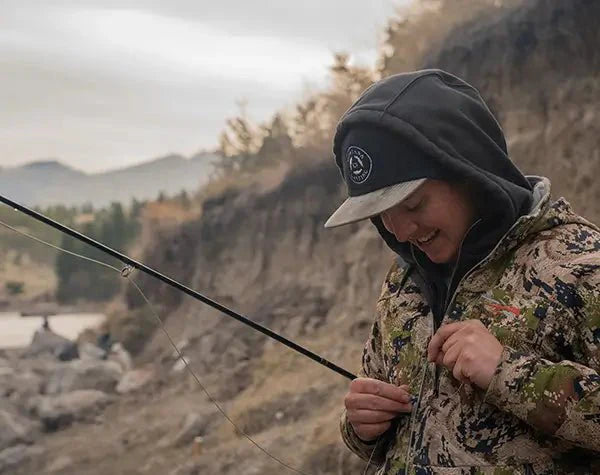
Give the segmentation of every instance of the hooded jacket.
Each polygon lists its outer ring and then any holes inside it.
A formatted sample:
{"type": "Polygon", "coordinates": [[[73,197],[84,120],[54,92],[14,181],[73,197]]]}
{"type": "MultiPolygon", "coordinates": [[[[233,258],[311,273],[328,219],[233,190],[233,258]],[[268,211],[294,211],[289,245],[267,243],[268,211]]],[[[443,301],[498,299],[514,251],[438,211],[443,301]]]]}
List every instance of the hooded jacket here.
{"type": "Polygon", "coordinates": [[[333,149],[339,164],[340,146],[348,129],[358,125],[382,126],[420,147],[452,176],[468,184],[477,205],[478,219],[466,235],[457,260],[450,269],[432,263],[420,250],[396,241],[376,217],[372,221],[388,245],[399,255],[385,279],[371,333],[364,350],[361,375],[400,385],[407,383],[416,399],[411,414],[399,416],[394,426],[373,443],[361,442],[343,414],[340,428],[345,442],[358,455],[380,466],[379,474],[422,473],[600,473],[600,229],[574,213],[564,198],[552,203],[548,179],[523,176],[509,159],[502,130],[476,90],[456,77],[437,69],[392,76],[375,84],[364,93],[339,122],[333,149]],[[450,372],[427,362],[426,352],[429,339],[442,323],[478,318],[505,347],[495,375],[487,391],[459,383],[450,372]]]}

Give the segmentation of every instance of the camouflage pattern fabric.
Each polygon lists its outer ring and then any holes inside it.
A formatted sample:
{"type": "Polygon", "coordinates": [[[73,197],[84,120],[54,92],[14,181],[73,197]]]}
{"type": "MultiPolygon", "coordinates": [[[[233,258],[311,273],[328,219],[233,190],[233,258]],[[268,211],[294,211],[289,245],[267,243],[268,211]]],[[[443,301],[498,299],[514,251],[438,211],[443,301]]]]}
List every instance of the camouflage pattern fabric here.
{"type": "Polygon", "coordinates": [[[361,375],[399,385],[407,383],[418,398],[411,414],[400,416],[394,428],[385,433],[376,444],[360,441],[343,415],[341,421],[342,438],[353,452],[379,466],[378,474],[567,474],[600,473],[600,228],[574,213],[565,199],[550,202],[550,183],[545,178],[536,185],[537,204],[531,213],[520,218],[489,255],[466,275],[459,284],[442,323],[479,318],[505,347],[492,382],[486,391],[459,382],[444,368],[435,378],[435,366],[426,361],[426,349],[433,330],[433,316],[420,290],[409,277],[400,289],[405,270],[395,263],[387,275],[377,306],[377,314],[364,350],[361,375]]]}

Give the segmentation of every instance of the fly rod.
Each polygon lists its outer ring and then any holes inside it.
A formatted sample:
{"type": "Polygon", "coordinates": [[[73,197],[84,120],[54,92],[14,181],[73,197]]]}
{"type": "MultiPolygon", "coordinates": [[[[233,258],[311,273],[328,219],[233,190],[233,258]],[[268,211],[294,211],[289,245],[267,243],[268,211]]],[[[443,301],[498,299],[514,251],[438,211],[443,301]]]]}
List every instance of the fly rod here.
{"type": "Polygon", "coordinates": [[[93,239],[29,208],[0,195],[0,201],[18,211],[27,215],[57,230],[89,245],[107,254],[133,268],[137,269],[198,300],[279,342],[320,364],[351,380],[356,379],[355,375],[292,341],[236,312],[165,275],[93,239]]]}

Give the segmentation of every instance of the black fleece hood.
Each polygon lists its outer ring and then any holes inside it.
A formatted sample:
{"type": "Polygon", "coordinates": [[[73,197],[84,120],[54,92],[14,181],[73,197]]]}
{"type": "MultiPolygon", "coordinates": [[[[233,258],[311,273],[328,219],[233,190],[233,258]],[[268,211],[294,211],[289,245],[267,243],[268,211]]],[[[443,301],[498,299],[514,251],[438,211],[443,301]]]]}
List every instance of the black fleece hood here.
{"type": "MultiPolygon", "coordinates": [[[[387,77],[368,88],[343,116],[338,125],[334,140],[334,153],[338,167],[342,168],[342,144],[348,131],[359,126],[380,127],[395,134],[421,150],[435,161],[435,166],[447,171],[449,181],[457,180],[468,185],[475,199],[479,220],[466,237],[461,250],[460,262],[456,263],[458,278],[489,252],[520,216],[528,212],[532,203],[532,186],[509,158],[502,129],[476,89],[457,77],[441,70],[422,70],[387,77]]],[[[410,243],[400,243],[384,227],[379,216],[371,219],[390,248],[409,263],[415,260],[426,270],[426,278],[432,281],[441,269],[430,261],[418,248],[411,249],[410,243]]]]}

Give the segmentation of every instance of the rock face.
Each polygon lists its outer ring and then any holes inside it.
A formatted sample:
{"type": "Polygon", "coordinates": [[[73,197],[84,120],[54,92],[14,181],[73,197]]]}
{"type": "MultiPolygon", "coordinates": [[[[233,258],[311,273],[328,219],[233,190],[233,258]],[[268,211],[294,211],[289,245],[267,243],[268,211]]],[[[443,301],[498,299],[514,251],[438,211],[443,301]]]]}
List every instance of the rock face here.
{"type": "MultiPolygon", "coordinates": [[[[228,193],[218,199],[206,202],[201,220],[190,223],[180,230],[181,236],[169,236],[154,249],[162,249],[147,255],[151,268],[175,267],[185,269],[184,274],[191,271],[188,263],[193,262],[190,285],[226,305],[235,304],[254,320],[273,329],[294,336],[313,334],[332,317],[348,329],[354,322],[370,318],[373,303],[393,255],[382,242],[373,226],[363,223],[333,230],[324,230],[323,223],[342,199],[339,173],[330,162],[294,171],[275,189],[265,194],[248,190],[228,193]]],[[[258,355],[267,339],[196,302],[169,299],[170,290],[155,280],[140,275],[141,285],[159,301],[173,304],[164,311],[172,318],[175,308],[185,323],[178,330],[189,340],[190,358],[208,369],[218,361],[231,368],[227,361],[238,362],[258,355]]],[[[158,332],[151,342],[163,351],[172,351],[163,336],[158,332]]]]}

